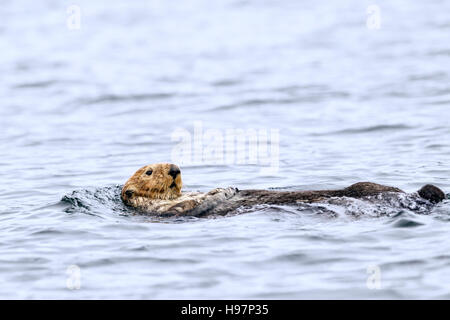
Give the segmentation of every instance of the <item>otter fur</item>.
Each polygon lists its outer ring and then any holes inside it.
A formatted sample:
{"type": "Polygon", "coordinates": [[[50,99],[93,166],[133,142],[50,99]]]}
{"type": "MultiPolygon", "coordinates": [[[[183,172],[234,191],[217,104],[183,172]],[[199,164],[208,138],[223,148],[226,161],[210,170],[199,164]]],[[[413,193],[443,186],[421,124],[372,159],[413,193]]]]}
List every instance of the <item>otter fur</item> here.
{"type": "MultiPolygon", "coordinates": [[[[347,188],[338,190],[298,191],[252,190],[239,190],[233,187],[225,188],[216,188],[206,193],[196,192],[181,192],[182,186],[181,171],[177,165],[165,163],[158,163],[145,166],[136,171],[123,186],[121,194],[122,201],[127,205],[136,208],[141,212],[161,216],[192,216],[223,215],[234,212],[240,208],[246,208],[261,204],[276,205],[286,205],[300,203],[310,203],[319,202],[325,199],[338,197],[363,198],[388,193],[405,193],[400,189],[369,182],[362,182],[354,184],[347,188]]],[[[434,204],[442,201],[446,198],[444,192],[435,186],[426,185],[418,191],[418,196],[434,204]]]]}

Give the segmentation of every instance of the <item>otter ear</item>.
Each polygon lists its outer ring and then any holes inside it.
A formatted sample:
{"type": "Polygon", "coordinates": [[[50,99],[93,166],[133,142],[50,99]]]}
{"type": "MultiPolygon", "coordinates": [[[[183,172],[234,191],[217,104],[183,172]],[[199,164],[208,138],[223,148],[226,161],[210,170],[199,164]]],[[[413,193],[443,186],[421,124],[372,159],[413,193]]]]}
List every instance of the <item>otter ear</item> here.
{"type": "Polygon", "coordinates": [[[428,184],[430,185],[426,185],[419,190],[418,193],[421,197],[433,203],[438,203],[443,201],[446,197],[445,193],[442,190],[435,186],[428,184]]]}

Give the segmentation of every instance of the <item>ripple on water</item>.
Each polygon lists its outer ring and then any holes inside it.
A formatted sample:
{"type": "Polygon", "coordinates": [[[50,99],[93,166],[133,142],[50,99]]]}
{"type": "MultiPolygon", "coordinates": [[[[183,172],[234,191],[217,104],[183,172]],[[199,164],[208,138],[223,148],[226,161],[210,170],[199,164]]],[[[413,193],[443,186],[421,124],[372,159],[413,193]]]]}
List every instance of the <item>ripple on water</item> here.
{"type": "Polygon", "coordinates": [[[410,228],[415,227],[422,226],[425,224],[413,220],[411,219],[406,219],[402,218],[397,220],[392,224],[393,227],[398,228],[410,228]]]}

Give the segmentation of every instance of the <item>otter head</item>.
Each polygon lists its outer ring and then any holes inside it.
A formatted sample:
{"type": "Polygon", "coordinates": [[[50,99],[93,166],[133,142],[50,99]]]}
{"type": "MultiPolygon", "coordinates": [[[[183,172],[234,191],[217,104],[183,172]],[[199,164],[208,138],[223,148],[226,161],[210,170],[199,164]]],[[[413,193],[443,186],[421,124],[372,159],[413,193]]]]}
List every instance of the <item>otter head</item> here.
{"type": "Polygon", "coordinates": [[[121,193],[121,197],[125,204],[136,206],[144,200],[156,199],[171,200],[180,196],[182,186],[181,173],[179,167],[173,164],[163,163],[158,164],[153,164],[142,167],[130,177],[124,186],[121,193]]]}

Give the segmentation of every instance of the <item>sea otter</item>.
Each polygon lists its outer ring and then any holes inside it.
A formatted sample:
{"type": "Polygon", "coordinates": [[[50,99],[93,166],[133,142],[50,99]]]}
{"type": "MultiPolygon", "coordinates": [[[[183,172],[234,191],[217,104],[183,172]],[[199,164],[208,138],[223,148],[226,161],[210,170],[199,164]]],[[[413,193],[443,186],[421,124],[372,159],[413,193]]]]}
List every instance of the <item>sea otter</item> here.
{"type": "MultiPolygon", "coordinates": [[[[362,182],[354,184],[344,189],[336,190],[301,191],[248,190],[239,190],[233,187],[225,188],[216,188],[206,193],[196,192],[181,192],[182,186],[181,171],[177,165],[166,163],[160,163],[143,166],[124,184],[121,193],[122,201],[127,205],[135,208],[144,213],[152,214],[160,216],[190,216],[223,215],[233,212],[240,208],[246,208],[261,204],[277,205],[320,202],[326,199],[345,197],[362,199],[384,194],[405,193],[400,189],[368,182],[362,182]]],[[[437,187],[432,185],[426,185],[417,192],[417,196],[433,204],[439,203],[445,199],[445,193],[437,187]]]]}

